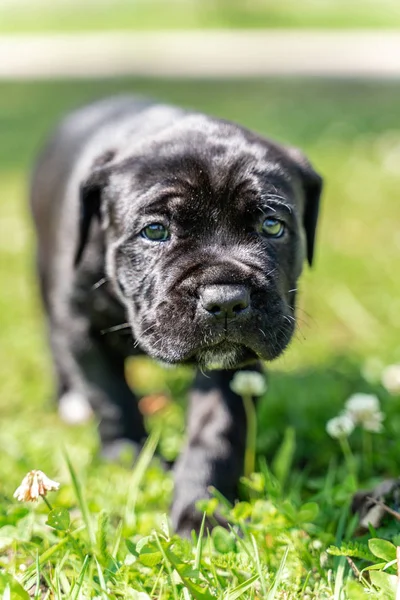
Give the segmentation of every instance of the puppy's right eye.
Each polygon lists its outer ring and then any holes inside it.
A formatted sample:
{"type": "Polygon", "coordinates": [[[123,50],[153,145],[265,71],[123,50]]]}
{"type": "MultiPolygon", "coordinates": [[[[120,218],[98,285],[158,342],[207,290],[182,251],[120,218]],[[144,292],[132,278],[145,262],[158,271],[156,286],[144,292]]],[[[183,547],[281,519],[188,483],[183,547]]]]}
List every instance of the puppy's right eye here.
{"type": "Polygon", "coordinates": [[[273,218],[269,217],[264,220],[262,227],[262,233],[269,237],[274,238],[278,238],[283,236],[285,229],[284,224],[280,220],[273,218]]]}
{"type": "Polygon", "coordinates": [[[170,237],[170,233],[168,229],[163,225],[159,223],[152,223],[147,226],[141,230],[140,235],[144,238],[150,241],[157,242],[162,242],[167,241],[170,237]]]}

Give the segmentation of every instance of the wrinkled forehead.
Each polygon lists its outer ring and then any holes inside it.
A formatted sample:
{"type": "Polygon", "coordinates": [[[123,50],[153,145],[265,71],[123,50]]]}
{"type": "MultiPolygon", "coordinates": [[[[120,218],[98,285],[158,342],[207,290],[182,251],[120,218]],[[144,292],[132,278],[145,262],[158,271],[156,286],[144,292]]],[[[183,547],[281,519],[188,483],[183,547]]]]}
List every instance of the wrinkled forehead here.
{"type": "Polygon", "coordinates": [[[268,198],[275,197],[295,206],[298,201],[297,187],[298,183],[290,162],[282,149],[231,124],[217,123],[204,119],[187,126],[172,130],[146,141],[131,151],[130,155],[114,166],[110,174],[109,189],[125,203],[125,209],[154,212],[165,211],[166,205],[182,212],[186,208],[192,211],[226,210],[246,211],[250,205],[261,204],[268,198]]]}

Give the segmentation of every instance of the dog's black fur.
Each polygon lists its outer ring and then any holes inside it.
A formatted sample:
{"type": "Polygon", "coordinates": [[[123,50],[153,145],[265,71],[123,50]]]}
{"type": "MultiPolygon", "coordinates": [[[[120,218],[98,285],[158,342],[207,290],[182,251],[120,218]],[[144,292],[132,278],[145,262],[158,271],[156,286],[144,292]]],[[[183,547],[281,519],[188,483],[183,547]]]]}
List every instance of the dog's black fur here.
{"type": "Polygon", "coordinates": [[[146,434],[135,398],[124,377],[124,358],[139,351],[167,364],[194,364],[199,366],[191,395],[187,444],[175,467],[176,484],[172,512],[175,528],[185,534],[200,523],[194,506],[212,484],[230,499],[234,499],[243,464],[246,419],[241,401],[229,388],[233,374],[240,368],[258,368],[258,360],[271,360],[280,355],[290,341],[295,325],[296,284],[305,258],[312,262],[321,180],[300,152],[269,141],[235,124],[177,108],[125,97],[105,100],[76,111],[63,121],[39,160],[33,179],[31,203],[38,236],[38,270],[47,317],[60,397],[71,390],[85,395],[98,415],[103,446],[111,455],[117,441],[126,439],[139,446],[146,434]],[[166,228],[166,241],[150,241],[147,236],[151,223],[166,228]],[[282,237],[274,237],[263,228],[267,218],[276,227],[285,227],[282,237]],[[132,336],[112,328],[128,321],[132,336]]]}

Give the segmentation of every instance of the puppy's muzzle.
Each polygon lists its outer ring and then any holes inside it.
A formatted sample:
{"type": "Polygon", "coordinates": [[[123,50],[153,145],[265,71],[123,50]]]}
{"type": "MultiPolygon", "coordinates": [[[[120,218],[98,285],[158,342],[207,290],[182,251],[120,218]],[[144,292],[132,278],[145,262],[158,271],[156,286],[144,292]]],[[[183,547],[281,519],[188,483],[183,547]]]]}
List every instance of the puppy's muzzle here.
{"type": "Polygon", "coordinates": [[[247,317],[250,310],[250,293],[246,286],[236,285],[224,284],[222,285],[210,285],[203,287],[200,291],[199,305],[202,312],[207,314],[207,316],[220,320],[235,319],[239,319],[243,317],[247,317]]]}

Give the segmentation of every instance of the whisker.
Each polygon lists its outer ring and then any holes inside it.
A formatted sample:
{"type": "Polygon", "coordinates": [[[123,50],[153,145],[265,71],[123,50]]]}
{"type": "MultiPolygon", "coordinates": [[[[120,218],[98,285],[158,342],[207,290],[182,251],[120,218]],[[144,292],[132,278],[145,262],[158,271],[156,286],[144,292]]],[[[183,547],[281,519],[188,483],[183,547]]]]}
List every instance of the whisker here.
{"type": "MultiPolygon", "coordinates": [[[[141,335],[143,336],[144,334],[148,333],[151,329],[155,327],[155,325],[157,324],[153,323],[144,330],[141,335]]],[[[138,347],[140,343],[139,340],[136,340],[133,346],[133,348],[137,348],[138,347]]]]}
{"type": "Polygon", "coordinates": [[[98,289],[100,287],[106,283],[107,282],[107,278],[105,277],[103,277],[93,285],[91,289],[94,290],[98,289]]]}
{"type": "Polygon", "coordinates": [[[207,372],[205,372],[203,367],[200,363],[199,368],[199,369],[201,373],[205,378],[209,379],[212,377],[209,375],[205,373],[207,372]]]}
{"type": "Polygon", "coordinates": [[[294,322],[295,324],[296,320],[292,315],[283,315],[283,318],[286,320],[290,322],[294,322]]]}
{"type": "Polygon", "coordinates": [[[162,337],[158,338],[160,339],[154,341],[153,344],[153,348],[156,349],[162,348],[162,345],[164,341],[162,337]]]}
{"type": "Polygon", "coordinates": [[[103,335],[107,333],[113,332],[128,328],[130,327],[130,324],[128,323],[124,323],[122,324],[116,325],[106,329],[100,331],[102,332],[99,332],[103,335]]]}
{"type": "Polygon", "coordinates": [[[299,341],[303,341],[307,338],[306,337],[300,327],[300,324],[297,319],[290,315],[284,315],[284,319],[290,323],[294,323],[295,325],[294,334],[295,338],[299,340],[299,341]]]}
{"type": "MultiPolygon", "coordinates": [[[[304,319],[297,314],[296,313],[296,318],[291,315],[285,315],[285,318],[288,318],[292,320],[299,326],[301,324],[309,328],[311,328],[311,324],[305,319],[304,319]]],[[[288,307],[291,311],[292,309],[292,307],[288,307]]]]}
{"type": "MultiPolygon", "coordinates": [[[[272,194],[268,193],[266,198],[268,202],[269,198],[270,199],[274,201],[277,205],[281,205],[285,207],[289,212],[293,212],[293,209],[291,205],[287,203],[287,198],[284,197],[277,194],[272,194]]],[[[273,208],[270,205],[269,208],[273,208]]]]}

